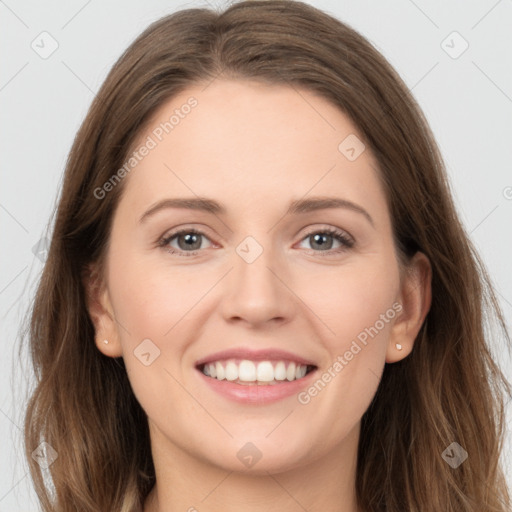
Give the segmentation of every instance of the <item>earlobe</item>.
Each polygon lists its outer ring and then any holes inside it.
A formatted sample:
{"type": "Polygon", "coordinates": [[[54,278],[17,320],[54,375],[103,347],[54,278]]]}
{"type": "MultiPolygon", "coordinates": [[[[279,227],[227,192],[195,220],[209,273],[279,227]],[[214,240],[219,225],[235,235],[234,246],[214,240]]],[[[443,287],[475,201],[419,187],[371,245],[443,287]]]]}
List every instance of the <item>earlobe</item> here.
{"type": "Polygon", "coordinates": [[[117,328],[107,287],[96,266],[90,265],[85,269],[82,278],[85,291],[87,309],[95,330],[95,343],[98,349],[105,355],[111,357],[120,357],[122,354],[117,328]]]}
{"type": "Polygon", "coordinates": [[[404,272],[401,280],[400,295],[397,299],[402,306],[401,312],[396,318],[391,332],[386,354],[386,363],[392,363],[402,360],[412,352],[415,340],[425,320],[431,305],[431,289],[432,271],[430,261],[424,253],[417,252],[412,258],[404,272]]]}

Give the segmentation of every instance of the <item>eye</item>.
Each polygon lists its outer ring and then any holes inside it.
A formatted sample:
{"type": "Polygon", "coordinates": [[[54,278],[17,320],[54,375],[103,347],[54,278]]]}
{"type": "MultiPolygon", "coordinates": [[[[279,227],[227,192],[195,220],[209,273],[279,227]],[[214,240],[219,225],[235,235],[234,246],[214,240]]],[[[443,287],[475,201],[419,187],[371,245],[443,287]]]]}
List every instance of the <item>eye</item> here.
{"type": "Polygon", "coordinates": [[[308,241],[310,244],[314,253],[319,253],[319,252],[327,254],[340,253],[354,246],[355,242],[353,238],[345,232],[341,230],[333,228],[326,228],[322,229],[318,229],[307,234],[301,241],[308,241]],[[338,248],[332,249],[333,245],[336,241],[339,245],[338,248]]]}
{"type": "Polygon", "coordinates": [[[166,248],[169,253],[181,256],[192,256],[197,255],[197,251],[200,249],[204,249],[202,242],[203,239],[208,239],[205,234],[198,230],[191,228],[190,228],[177,231],[166,236],[159,241],[158,245],[164,248],[166,248]],[[178,247],[171,245],[174,241],[177,243],[178,247]]]}
{"type": "MultiPolygon", "coordinates": [[[[355,242],[353,238],[345,232],[341,230],[333,228],[325,228],[310,231],[300,242],[308,241],[313,249],[309,250],[315,254],[322,253],[326,255],[331,255],[336,253],[340,253],[354,246],[355,242]],[[339,244],[337,248],[332,248],[336,243],[339,244]]],[[[176,231],[164,237],[158,242],[158,246],[164,248],[168,253],[179,256],[196,256],[200,250],[205,248],[202,242],[210,239],[202,232],[193,228],[189,228],[176,231]]]]}

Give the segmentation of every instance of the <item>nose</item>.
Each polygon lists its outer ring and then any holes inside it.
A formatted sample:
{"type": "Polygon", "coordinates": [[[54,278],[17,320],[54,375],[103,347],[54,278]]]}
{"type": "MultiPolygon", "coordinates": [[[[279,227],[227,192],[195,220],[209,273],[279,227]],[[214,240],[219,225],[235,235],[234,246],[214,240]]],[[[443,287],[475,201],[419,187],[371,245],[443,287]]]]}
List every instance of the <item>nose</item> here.
{"type": "Polygon", "coordinates": [[[290,321],[294,313],[294,295],[288,284],[289,278],[285,269],[284,260],[277,257],[274,251],[269,248],[264,247],[260,255],[253,261],[245,256],[242,251],[233,253],[233,269],[226,278],[222,304],[222,314],[226,321],[244,323],[251,327],[263,326],[267,324],[283,324],[290,321]]]}

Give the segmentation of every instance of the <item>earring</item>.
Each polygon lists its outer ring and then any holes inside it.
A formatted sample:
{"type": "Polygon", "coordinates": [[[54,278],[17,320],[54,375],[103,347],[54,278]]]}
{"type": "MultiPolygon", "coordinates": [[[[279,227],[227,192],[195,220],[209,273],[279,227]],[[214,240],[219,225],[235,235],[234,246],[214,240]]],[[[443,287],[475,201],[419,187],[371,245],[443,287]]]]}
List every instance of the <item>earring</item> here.
{"type": "Polygon", "coordinates": [[[397,350],[402,350],[402,345],[397,343],[396,346],[397,350]]]}
{"type": "Polygon", "coordinates": [[[105,339],[104,342],[104,344],[108,344],[109,343],[108,340],[105,339]]]}

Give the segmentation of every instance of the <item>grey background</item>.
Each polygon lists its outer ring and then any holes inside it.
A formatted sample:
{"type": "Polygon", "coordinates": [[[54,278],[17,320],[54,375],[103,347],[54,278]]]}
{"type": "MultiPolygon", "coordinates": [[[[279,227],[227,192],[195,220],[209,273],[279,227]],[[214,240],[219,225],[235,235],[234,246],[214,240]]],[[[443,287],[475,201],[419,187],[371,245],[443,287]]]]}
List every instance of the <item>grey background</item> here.
{"type": "MultiPolygon", "coordinates": [[[[0,214],[1,237],[0,266],[0,312],[2,329],[0,371],[0,512],[38,511],[22,451],[21,432],[25,387],[30,378],[29,366],[17,357],[17,335],[20,323],[33,295],[36,281],[42,268],[41,254],[34,255],[33,250],[43,235],[58,193],[66,158],[76,132],[95,94],[113,63],[133,39],[151,22],[168,13],[187,7],[223,7],[223,2],[179,2],[158,0],[147,3],[125,0],[28,1],[0,0],[1,46],[0,101],[2,112],[0,214]],[[39,36],[46,30],[58,44],[57,50],[45,60],[30,46],[39,45],[39,52],[51,48],[49,36],[39,36]]],[[[345,21],[369,39],[399,72],[421,105],[431,125],[445,160],[459,212],[494,281],[509,327],[512,315],[512,273],[509,268],[512,257],[511,227],[512,209],[512,60],[512,0],[458,1],[395,0],[386,2],[354,0],[342,1],[314,0],[309,2],[345,21]],[[465,52],[453,59],[463,48],[463,41],[452,34],[456,30],[469,45],[465,52]]],[[[496,343],[493,348],[508,378],[512,378],[512,364],[503,347],[496,343]]],[[[512,483],[511,431],[511,408],[509,404],[508,438],[505,449],[508,478],[512,483]]]]}

